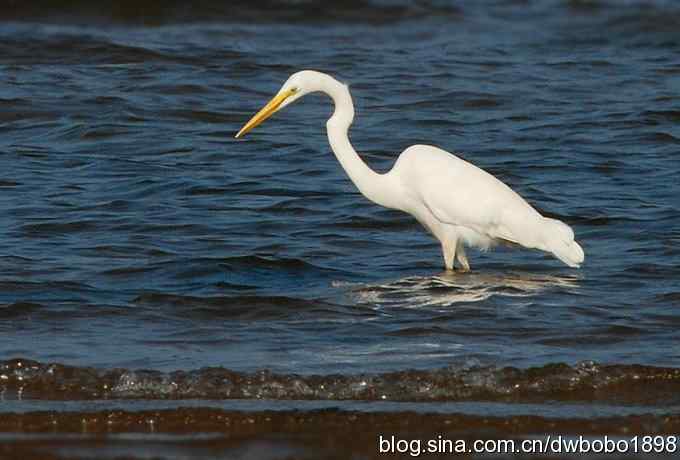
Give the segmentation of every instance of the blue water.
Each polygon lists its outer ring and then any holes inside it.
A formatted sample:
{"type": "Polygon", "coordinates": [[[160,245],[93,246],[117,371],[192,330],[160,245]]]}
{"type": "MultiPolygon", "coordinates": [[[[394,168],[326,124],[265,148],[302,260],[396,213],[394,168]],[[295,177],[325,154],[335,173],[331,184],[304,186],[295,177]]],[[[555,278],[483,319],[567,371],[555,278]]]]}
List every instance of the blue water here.
{"type": "Polygon", "coordinates": [[[484,5],[469,1],[452,8],[385,13],[370,7],[363,16],[310,18],[169,22],[153,26],[125,23],[0,22],[0,359],[19,357],[72,365],[170,370],[220,366],[239,371],[267,369],[285,373],[347,373],[439,368],[454,365],[527,366],[593,360],[603,363],[677,366],[680,361],[680,95],[680,11],[669,2],[582,5],[578,2],[494,2],[484,5]],[[445,274],[438,243],[410,216],[378,207],[359,194],[330,151],[324,131],[331,103],[312,95],[275,116],[242,141],[232,137],[241,125],[273,95],[292,72],[306,68],[323,70],[350,84],[357,113],[351,135],[355,147],[375,170],[387,171],[402,150],[415,143],[433,144],[456,153],[506,182],[540,211],[571,224],[587,255],[581,270],[570,269],[542,253],[502,248],[489,253],[470,252],[472,273],[445,274]]]}

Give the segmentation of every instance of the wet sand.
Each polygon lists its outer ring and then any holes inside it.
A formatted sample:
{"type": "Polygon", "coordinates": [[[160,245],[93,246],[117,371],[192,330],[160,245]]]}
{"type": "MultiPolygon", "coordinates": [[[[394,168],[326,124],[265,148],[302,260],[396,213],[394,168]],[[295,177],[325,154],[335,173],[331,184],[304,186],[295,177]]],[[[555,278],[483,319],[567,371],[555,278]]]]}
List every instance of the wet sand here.
{"type": "MultiPolygon", "coordinates": [[[[180,408],[174,410],[140,411],[58,412],[54,411],[4,414],[0,421],[0,452],[3,456],[28,459],[49,458],[88,458],[96,456],[100,458],[149,458],[150,453],[163,458],[318,458],[330,459],[341,458],[383,458],[378,451],[379,436],[426,440],[438,438],[473,441],[477,439],[519,439],[532,438],[547,434],[561,434],[569,437],[610,435],[619,438],[628,438],[637,435],[670,435],[680,432],[680,415],[659,416],[643,415],[589,419],[578,418],[555,419],[536,416],[482,417],[457,414],[385,413],[367,413],[329,409],[314,411],[271,411],[251,412],[229,411],[207,408],[180,408]],[[60,451],[67,452],[65,457],[60,456],[60,451]]],[[[450,458],[450,455],[427,454],[426,458],[450,458]]]]}

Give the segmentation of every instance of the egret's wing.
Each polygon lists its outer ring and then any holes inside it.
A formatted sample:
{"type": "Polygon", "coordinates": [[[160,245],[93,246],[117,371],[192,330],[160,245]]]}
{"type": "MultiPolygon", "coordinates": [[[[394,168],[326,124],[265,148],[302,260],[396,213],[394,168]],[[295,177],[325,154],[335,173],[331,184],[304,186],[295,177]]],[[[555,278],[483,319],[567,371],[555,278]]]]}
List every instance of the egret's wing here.
{"type": "Polygon", "coordinates": [[[415,174],[409,174],[409,181],[416,181],[423,202],[437,219],[445,223],[467,227],[490,237],[528,246],[533,244],[535,220],[541,216],[525,200],[503,183],[487,172],[443,150],[428,146],[416,146],[409,149],[410,167],[415,174]],[[416,154],[410,153],[411,149],[416,149],[416,154]]]}

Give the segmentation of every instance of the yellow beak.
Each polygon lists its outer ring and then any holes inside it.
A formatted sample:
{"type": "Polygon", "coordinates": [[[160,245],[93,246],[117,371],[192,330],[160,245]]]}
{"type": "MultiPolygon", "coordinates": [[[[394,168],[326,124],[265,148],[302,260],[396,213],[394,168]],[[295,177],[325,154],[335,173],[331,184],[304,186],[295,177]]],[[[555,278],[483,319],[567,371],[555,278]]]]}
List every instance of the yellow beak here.
{"type": "Polygon", "coordinates": [[[263,122],[277,111],[283,102],[295,92],[292,88],[278,94],[273,98],[258,112],[243,126],[235,136],[238,139],[263,122]]]}

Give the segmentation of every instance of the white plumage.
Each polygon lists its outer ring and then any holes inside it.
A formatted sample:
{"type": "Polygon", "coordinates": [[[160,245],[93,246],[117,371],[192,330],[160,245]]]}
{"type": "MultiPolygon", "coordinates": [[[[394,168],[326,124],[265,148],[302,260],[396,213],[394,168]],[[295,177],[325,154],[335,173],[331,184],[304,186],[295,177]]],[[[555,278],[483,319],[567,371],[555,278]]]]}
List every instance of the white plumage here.
{"type": "Polygon", "coordinates": [[[492,175],[462,159],[439,148],[426,145],[411,146],[401,154],[391,171],[381,175],[370,169],[356,153],[349,141],[348,130],[354,118],[353,104],[347,87],[326,74],[313,71],[302,71],[291,76],[276,96],[241,129],[236,137],[240,137],[277,111],[308,93],[320,91],[329,95],[334,100],[335,110],[327,125],[329,142],[338,160],[362,194],[377,204],[410,213],[441,242],[446,269],[453,270],[455,260],[463,271],[470,270],[464,247],[469,246],[487,249],[499,243],[510,243],[551,253],[570,267],[578,267],[584,261],[584,252],[574,238],[573,230],[563,222],[542,216],[518,194],[492,175]]]}
{"type": "Polygon", "coordinates": [[[520,196],[506,185],[487,172],[437,147],[416,144],[404,151],[389,174],[397,177],[407,192],[407,205],[399,208],[412,214],[439,239],[442,245],[447,267],[453,267],[451,262],[456,255],[463,269],[469,268],[463,245],[477,247],[485,250],[501,242],[507,242],[552,253],[570,267],[577,267],[583,262],[584,252],[574,240],[574,234],[570,227],[560,221],[543,217],[520,196]],[[440,192],[449,189],[449,194],[440,192]]]}

